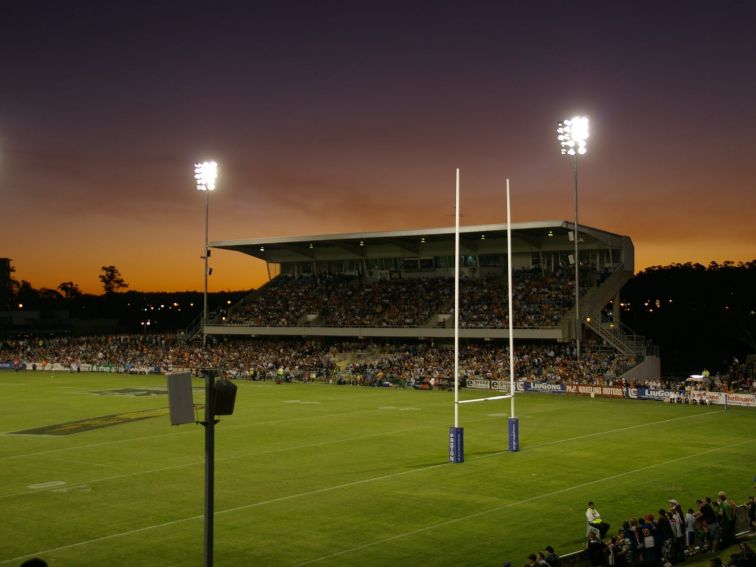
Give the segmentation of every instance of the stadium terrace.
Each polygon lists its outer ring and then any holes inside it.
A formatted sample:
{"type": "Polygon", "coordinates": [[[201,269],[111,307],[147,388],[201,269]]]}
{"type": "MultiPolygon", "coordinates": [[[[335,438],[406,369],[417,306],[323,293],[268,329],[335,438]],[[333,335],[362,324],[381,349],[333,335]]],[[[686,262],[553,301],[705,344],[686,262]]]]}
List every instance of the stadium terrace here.
{"type": "MultiPolygon", "coordinates": [[[[452,227],[416,230],[223,241],[210,242],[212,248],[236,251],[265,261],[270,281],[232,307],[211,314],[204,330],[208,335],[338,337],[405,339],[451,339],[454,332],[454,258],[455,232],[452,227]]],[[[568,221],[512,223],[513,319],[514,339],[567,343],[575,340],[574,224],[568,221]]],[[[658,351],[621,323],[619,292],[634,273],[634,248],[630,237],[580,225],[579,282],[580,340],[636,359],[626,378],[658,379],[661,373],[658,351]]],[[[500,340],[508,338],[507,281],[507,225],[501,224],[462,227],[460,231],[460,338],[474,340],[500,340]]],[[[188,334],[202,334],[201,321],[188,334]]]]}

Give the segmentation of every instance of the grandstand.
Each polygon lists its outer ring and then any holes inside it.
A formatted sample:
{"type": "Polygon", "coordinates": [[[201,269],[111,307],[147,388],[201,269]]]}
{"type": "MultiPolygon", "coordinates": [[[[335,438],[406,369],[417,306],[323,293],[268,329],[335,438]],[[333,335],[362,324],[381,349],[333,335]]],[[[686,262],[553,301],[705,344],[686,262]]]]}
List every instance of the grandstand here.
{"type": "MultiPolygon", "coordinates": [[[[212,248],[237,251],[265,261],[270,279],[267,283],[224,312],[212,316],[205,328],[207,335],[319,337],[363,337],[399,339],[449,339],[453,336],[454,228],[221,241],[210,242],[212,248]]],[[[575,340],[575,327],[573,242],[574,224],[565,220],[512,224],[512,254],[515,339],[567,343],[575,340]]],[[[620,321],[619,291],[634,273],[634,249],[630,237],[580,225],[580,313],[583,324],[581,341],[631,357],[638,363],[627,377],[659,378],[659,358],[644,339],[626,328],[620,321]]],[[[495,224],[460,228],[460,337],[464,339],[494,341],[508,338],[507,287],[507,225],[495,224]]]]}

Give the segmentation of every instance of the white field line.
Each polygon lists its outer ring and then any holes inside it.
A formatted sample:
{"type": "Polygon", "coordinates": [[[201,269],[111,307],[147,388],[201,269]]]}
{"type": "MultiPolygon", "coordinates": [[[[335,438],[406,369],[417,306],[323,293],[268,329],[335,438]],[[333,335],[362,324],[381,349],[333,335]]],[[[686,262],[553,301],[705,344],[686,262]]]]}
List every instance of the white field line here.
{"type": "MultiPolygon", "coordinates": [[[[653,468],[719,451],[754,441],[754,438],[724,446],[721,446],[708,450],[623,472],[561,489],[463,516],[372,542],[333,554],[312,559],[298,565],[305,565],[340,556],[387,542],[407,537],[443,526],[492,513],[510,507],[549,497],[594,484],[618,478],[653,468]]],[[[418,472],[423,472],[451,465],[451,463],[446,462],[438,464],[322,488],[234,507],[215,512],[214,516],[218,516],[277,503],[321,494],[374,482],[395,478],[418,472]]],[[[155,529],[167,527],[195,520],[204,519],[204,515],[195,515],[162,523],[108,535],[31,553],[0,561],[0,565],[20,561],[30,557],[43,555],[132,535],[155,529]]],[[[697,414],[617,429],[604,431],[603,434],[610,434],[620,431],[675,421],[688,418],[714,414],[714,412],[697,414]]],[[[584,436],[580,436],[541,445],[548,445],[579,440],[596,434],[592,433],[584,436]]],[[[485,455],[477,458],[485,458],[491,455],[485,455]]]]}
{"type": "MultiPolygon", "coordinates": [[[[241,453],[233,456],[216,459],[216,463],[229,461],[239,458],[268,455],[282,452],[320,447],[406,433],[412,431],[418,431],[431,428],[431,425],[385,433],[378,433],[342,439],[312,443],[266,451],[241,453]]],[[[703,416],[721,413],[720,411],[688,415],[654,422],[643,423],[616,429],[591,433],[564,439],[560,439],[530,446],[530,450],[546,446],[584,439],[609,433],[614,433],[703,416]]],[[[181,469],[199,465],[204,463],[204,459],[176,465],[98,478],[77,482],[67,487],[73,489],[88,486],[92,484],[181,469]]],[[[0,495],[0,500],[13,497],[35,495],[49,490],[30,490],[26,490],[0,495]]],[[[508,453],[508,449],[474,457],[479,459],[502,455],[508,453]]],[[[64,449],[56,449],[48,452],[57,452],[64,449]]],[[[487,419],[483,417],[474,420],[481,421],[487,419]]],[[[424,469],[413,469],[419,471],[424,469]]]]}
{"type": "MultiPolygon", "coordinates": [[[[215,463],[226,462],[241,458],[262,456],[285,452],[326,446],[404,434],[409,432],[430,429],[436,426],[427,425],[420,427],[410,428],[382,433],[376,433],[345,438],[273,449],[266,451],[253,451],[241,453],[231,456],[215,459],[215,463]]],[[[204,458],[181,464],[109,476],[82,481],[66,486],[70,489],[88,486],[95,483],[104,482],[175,470],[204,464],[204,458]]],[[[26,490],[0,495],[0,500],[13,497],[35,495],[51,489],[37,489],[35,490],[26,490]]],[[[63,462],[80,462],[71,460],[59,460],[63,462]]],[[[474,421],[482,421],[486,418],[478,418],[474,421]]]]}
{"type": "Polygon", "coordinates": [[[567,492],[630,475],[646,471],[650,469],[693,458],[755,441],[756,437],[747,440],[681,457],[645,466],[597,479],[580,483],[576,485],[545,493],[462,516],[413,530],[377,540],[358,546],[297,564],[297,567],[335,558],[378,545],[404,538],[475,518],[483,516],[516,506],[551,497],[567,492]]]}

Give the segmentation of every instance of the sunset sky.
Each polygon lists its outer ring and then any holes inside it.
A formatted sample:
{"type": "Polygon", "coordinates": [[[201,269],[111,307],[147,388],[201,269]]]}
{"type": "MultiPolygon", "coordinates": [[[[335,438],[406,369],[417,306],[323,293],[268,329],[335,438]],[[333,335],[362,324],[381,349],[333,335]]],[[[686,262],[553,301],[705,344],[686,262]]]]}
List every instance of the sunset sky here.
{"type": "MultiPolygon", "coordinates": [[[[573,219],[572,165],[560,155],[555,129],[558,121],[581,113],[591,117],[589,152],[580,162],[580,222],[633,238],[637,268],[677,262],[746,261],[756,258],[756,2],[743,0],[531,1],[234,2],[150,1],[18,0],[0,2],[0,212],[0,257],[12,258],[16,279],[51,288],[72,280],[84,291],[100,294],[99,268],[114,264],[134,291],[201,290],[204,199],[193,183],[193,163],[209,158],[219,162],[218,188],[210,197],[210,241],[452,226],[455,169],[461,168],[463,225],[505,222],[504,182],[511,178],[513,222],[573,219]]],[[[235,252],[214,252],[210,291],[255,288],[265,279],[264,264],[235,252]]]]}

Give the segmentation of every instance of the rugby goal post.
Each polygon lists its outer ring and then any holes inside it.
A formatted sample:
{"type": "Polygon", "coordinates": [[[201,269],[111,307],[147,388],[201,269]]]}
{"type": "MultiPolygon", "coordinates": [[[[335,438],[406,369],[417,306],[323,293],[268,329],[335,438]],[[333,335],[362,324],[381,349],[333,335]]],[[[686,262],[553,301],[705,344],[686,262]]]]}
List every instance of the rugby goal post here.
{"type": "Polygon", "coordinates": [[[463,404],[486,402],[507,399],[511,400],[510,415],[508,422],[508,429],[509,451],[519,451],[519,421],[515,414],[514,348],[513,333],[513,312],[511,227],[510,180],[506,180],[507,253],[508,297],[509,329],[509,356],[510,390],[509,394],[464,400],[459,400],[459,279],[460,257],[459,235],[460,231],[460,170],[456,168],[455,216],[455,261],[454,284],[454,426],[450,427],[449,440],[449,462],[459,463],[464,462],[464,430],[459,424],[459,407],[463,404]]]}

